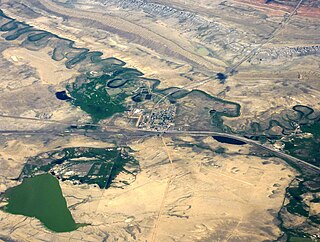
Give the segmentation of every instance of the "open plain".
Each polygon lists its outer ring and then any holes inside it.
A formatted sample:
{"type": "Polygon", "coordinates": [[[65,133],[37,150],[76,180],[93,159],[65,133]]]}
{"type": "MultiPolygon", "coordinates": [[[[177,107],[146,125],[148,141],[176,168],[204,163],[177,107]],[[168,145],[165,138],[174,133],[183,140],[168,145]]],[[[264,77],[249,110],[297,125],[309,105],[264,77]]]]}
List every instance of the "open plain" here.
{"type": "Polygon", "coordinates": [[[315,0],[295,1],[275,0],[270,1],[250,0],[203,0],[197,1],[163,0],[0,0],[0,241],[242,241],[316,241],[320,239],[320,101],[320,3],[315,0]],[[53,231],[51,221],[15,207],[16,210],[10,210],[15,191],[44,174],[48,174],[58,181],[63,196],[62,203],[72,216],[72,231],[53,231]]]}

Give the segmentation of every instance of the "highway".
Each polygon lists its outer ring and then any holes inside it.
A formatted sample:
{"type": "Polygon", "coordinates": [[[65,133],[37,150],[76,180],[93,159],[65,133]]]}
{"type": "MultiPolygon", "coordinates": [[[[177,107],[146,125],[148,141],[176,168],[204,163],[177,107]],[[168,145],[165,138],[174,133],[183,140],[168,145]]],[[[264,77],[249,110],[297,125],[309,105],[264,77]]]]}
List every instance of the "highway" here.
{"type": "Polygon", "coordinates": [[[305,168],[311,171],[319,173],[320,172],[320,168],[314,165],[292,156],[282,152],[270,146],[262,144],[257,141],[252,140],[244,137],[232,134],[222,133],[213,131],[193,130],[169,130],[165,131],[147,130],[135,128],[121,128],[114,126],[101,126],[103,129],[95,130],[71,129],[70,130],[56,129],[29,130],[0,130],[0,135],[64,135],[88,135],[107,136],[111,135],[122,134],[128,137],[136,137],[159,136],[181,136],[185,135],[194,136],[217,136],[229,138],[244,142],[250,145],[254,146],[271,153],[275,156],[284,159],[288,160],[294,163],[303,168],[305,168]]]}

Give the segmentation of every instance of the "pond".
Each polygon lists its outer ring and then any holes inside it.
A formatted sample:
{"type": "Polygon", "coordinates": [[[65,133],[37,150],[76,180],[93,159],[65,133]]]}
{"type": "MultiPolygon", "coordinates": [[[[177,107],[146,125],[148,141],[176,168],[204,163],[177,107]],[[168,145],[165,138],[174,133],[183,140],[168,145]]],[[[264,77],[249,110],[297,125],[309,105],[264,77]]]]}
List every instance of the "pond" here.
{"type": "Polygon", "coordinates": [[[231,138],[227,137],[219,136],[212,136],[215,140],[221,143],[224,143],[236,145],[242,145],[246,144],[245,142],[231,138]]]}
{"type": "Polygon", "coordinates": [[[66,91],[60,91],[55,93],[57,99],[58,98],[60,100],[71,100],[71,98],[67,95],[66,91]]]}

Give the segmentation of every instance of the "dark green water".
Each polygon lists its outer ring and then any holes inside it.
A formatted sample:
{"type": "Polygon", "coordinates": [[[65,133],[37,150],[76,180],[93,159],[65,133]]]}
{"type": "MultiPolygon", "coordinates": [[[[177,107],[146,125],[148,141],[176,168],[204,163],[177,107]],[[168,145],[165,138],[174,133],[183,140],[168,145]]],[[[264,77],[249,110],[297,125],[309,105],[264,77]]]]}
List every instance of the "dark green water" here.
{"type": "Polygon", "coordinates": [[[24,215],[30,217],[34,217],[40,220],[44,226],[53,231],[58,232],[67,232],[75,230],[82,225],[75,223],[75,222],[67,206],[66,200],[63,196],[58,180],[50,174],[44,174],[25,179],[24,178],[22,184],[7,190],[4,195],[8,200],[8,204],[1,209],[9,213],[24,215]]]}

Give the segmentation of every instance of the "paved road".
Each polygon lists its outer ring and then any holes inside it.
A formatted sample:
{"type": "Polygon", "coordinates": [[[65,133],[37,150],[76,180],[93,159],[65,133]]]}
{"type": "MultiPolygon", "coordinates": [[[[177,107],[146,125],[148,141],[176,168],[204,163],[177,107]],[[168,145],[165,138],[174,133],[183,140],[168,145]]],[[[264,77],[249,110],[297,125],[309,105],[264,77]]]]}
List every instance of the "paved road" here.
{"type": "Polygon", "coordinates": [[[166,131],[146,130],[134,128],[121,128],[114,126],[105,126],[100,130],[83,130],[79,129],[63,130],[59,129],[43,130],[0,130],[0,134],[5,135],[13,134],[20,135],[47,135],[51,134],[56,135],[82,135],[89,134],[103,136],[113,135],[118,134],[122,134],[129,137],[152,136],[156,135],[173,136],[185,135],[196,136],[218,136],[235,139],[257,147],[263,150],[267,151],[280,158],[289,160],[289,161],[293,162],[301,167],[301,166],[315,172],[320,172],[320,167],[313,165],[302,160],[289,155],[277,150],[270,146],[264,145],[258,142],[244,137],[231,134],[217,132],[211,131],[198,131],[170,130],[166,131]]]}

